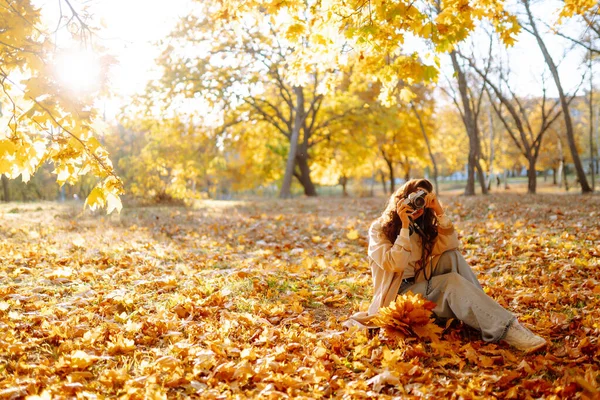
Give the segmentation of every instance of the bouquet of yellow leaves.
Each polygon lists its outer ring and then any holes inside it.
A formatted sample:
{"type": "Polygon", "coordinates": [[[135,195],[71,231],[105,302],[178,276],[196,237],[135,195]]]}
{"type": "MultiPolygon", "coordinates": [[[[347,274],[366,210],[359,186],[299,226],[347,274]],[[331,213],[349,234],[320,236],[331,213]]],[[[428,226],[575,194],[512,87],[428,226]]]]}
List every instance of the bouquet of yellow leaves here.
{"type": "Polygon", "coordinates": [[[414,294],[410,292],[400,295],[387,307],[382,307],[373,319],[375,324],[385,330],[387,334],[393,337],[399,336],[403,338],[411,337],[428,338],[432,341],[438,341],[441,333],[443,329],[434,323],[434,319],[432,316],[432,311],[436,304],[426,299],[420,294],[414,294]]]}

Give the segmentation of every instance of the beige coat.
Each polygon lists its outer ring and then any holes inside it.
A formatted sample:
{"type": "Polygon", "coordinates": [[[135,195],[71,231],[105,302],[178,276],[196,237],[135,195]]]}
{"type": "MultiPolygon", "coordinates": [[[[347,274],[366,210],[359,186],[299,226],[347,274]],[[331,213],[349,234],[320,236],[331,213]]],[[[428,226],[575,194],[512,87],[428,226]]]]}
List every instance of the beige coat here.
{"type": "MultiPolygon", "coordinates": [[[[373,299],[367,312],[360,312],[353,315],[343,324],[348,327],[355,325],[365,328],[374,326],[370,321],[381,307],[388,306],[396,297],[403,279],[414,277],[414,270],[416,262],[420,259],[422,250],[420,237],[416,233],[410,236],[408,229],[402,229],[393,245],[382,231],[379,218],[371,226],[369,230],[369,237],[368,256],[373,280],[374,292],[373,299]]],[[[436,266],[440,256],[445,251],[458,248],[459,244],[458,238],[452,223],[446,216],[442,216],[439,221],[438,234],[432,250],[432,262],[427,264],[428,269],[436,266]]],[[[424,274],[420,273],[417,281],[424,281],[424,274]]],[[[429,271],[426,276],[430,276],[429,271]]]]}

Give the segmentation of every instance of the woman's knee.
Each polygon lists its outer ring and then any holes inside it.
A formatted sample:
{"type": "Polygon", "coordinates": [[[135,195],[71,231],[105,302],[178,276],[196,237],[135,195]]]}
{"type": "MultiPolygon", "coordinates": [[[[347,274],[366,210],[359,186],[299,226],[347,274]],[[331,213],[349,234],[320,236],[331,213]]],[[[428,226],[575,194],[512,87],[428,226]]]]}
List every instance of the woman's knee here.
{"type": "Polygon", "coordinates": [[[448,288],[459,288],[463,286],[466,281],[466,279],[456,272],[450,272],[444,275],[445,279],[445,286],[448,288]]]}
{"type": "Polygon", "coordinates": [[[439,293],[459,293],[463,287],[464,282],[464,278],[455,272],[449,272],[442,275],[435,276],[430,282],[431,286],[428,286],[427,295],[434,292],[439,293]]]}
{"type": "Polygon", "coordinates": [[[441,261],[446,258],[452,259],[453,257],[459,260],[464,259],[460,250],[456,249],[450,249],[452,250],[447,250],[441,254],[439,260],[441,261]]]}

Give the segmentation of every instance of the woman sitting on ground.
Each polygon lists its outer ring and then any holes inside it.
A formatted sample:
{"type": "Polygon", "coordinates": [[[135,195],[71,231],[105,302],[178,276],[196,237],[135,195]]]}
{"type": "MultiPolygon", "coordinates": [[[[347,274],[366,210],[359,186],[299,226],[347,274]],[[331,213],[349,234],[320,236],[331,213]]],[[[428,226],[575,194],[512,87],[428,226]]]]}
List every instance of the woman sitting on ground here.
{"type": "Polygon", "coordinates": [[[386,307],[400,294],[407,292],[419,293],[437,305],[432,311],[440,318],[456,318],[481,332],[482,339],[487,342],[505,341],[519,350],[533,352],[546,346],[546,341],[521,325],[512,314],[486,295],[473,272],[458,249],[459,241],[454,228],[433,191],[432,185],[427,179],[409,180],[391,196],[387,207],[380,218],[374,221],[369,230],[368,254],[374,285],[374,296],[368,311],[355,314],[346,322],[346,326],[356,325],[367,328],[376,328],[371,320],[381,307],[386,307]]]}

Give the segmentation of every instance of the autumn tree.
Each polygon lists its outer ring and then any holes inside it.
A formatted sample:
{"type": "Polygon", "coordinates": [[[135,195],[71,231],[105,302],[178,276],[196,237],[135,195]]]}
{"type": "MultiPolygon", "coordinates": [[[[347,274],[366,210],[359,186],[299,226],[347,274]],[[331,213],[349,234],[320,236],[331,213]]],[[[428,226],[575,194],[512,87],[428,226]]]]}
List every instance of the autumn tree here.
{"type": "MultiPolygon", "coordinates": [[[[296,177],[303,187],[306,195],[315,197],[316,193],[310,169],[312,149],[331,135],[330,126],[353,111],[352,107],[346,107],[338,102],[329,102],[325,92],[333,92],[341,75],[339,71],[320,67],[316,60],[302,73],[298,72],[294,54],[298,45],[295,40],[306,35],[298,17],[287,14],[289,18],[300,23],[289,26],[259,9],[246,11],[240,19],[223,19],[228,10],[216,3],[198,2],[198,13],[184,18],[177,29],[171,36],[160,60],[164,73],[159,87],[168,97],[181,94],[188,97],[200,96],[208,100],[213,108],[223,112],[223,135],[230,135],[231,127],[240,124],[256,124],[260,127],[278,132],[287,142],[286,163],[280,195],[285,198],[290,196],[291,178],[296,177]],[[190,49],[190,45],[197,49],[197,55],[193,58],[176,50],[182,48],[190,49]]],[[[304,45],[306,51],[310,51],[311,44],[307,41],[304,45]]]]}
{"type": "MultiPolygon", "coordinates": [[[[73,184],[82,176],[89,173],[98,178],[98,182],[85,203],[92,207],[107,206],[109,212],[122,207],[118,196],[122,193],[122,183],[115,174],[107,153],[95,136],[97,128],[97,112],[92,105],[95,93],[72,93],[58,82],[52,67],[57,55],[51,35],[41,23],[41,12],[29,0],[17,2],[4,0],[0,2],[0,94],[0,123],[5,127],[0,134],[0,174],[11,179],[21,176],[24,181],[28,181],[30,177],[44,162],[54,163],[57,182],[62,185],[66,183],[73,184]]],[[[92,31],[66,0],[73,14],[71,19],[80,22],[72,24],[71,31],[77,40],[89,39],[92,31]]]]}
{"type": "Polygon", "coordinates": [[[218,152],[215,134],[188,116],[176,116],[159,120],[145,118],[141,115],[133,114],[121,120],[121,124],[115,126],[105,138],[106,146],[111,152],[116,163],[117,172],[123,179],[129,194],[147,202],[163,202],[189,200],[214,194],[213,182],[219,169],[219,163],[224,157],[218,152]]]}
{"type": "Polygon", "coordinates": [[[410,179],[411,169],[415,163],[427,159],[427,154],[423,145],[421,128],[410,104],[398,103],[389,107],[373,102],[369,108],[369,114],[363,118],[361,124],[356,124],[362,129],[364,137],[360,140],[367,140],[369,147],[375,150],[384,167],[386,180],[390,182],[390,191],[394,192],[396,188],[395,183],[400,172],[404,180],[410,179]]]}
{"type": "MultiPolygon", "coordinates": [[[[426,42],[438,53],[449,52],[469,35],[476,25],[476,21],[484,19],[490,21],[506,44],[510,44],[519,29],[516,18],[505,10],[501,2],[494,2],[493,6],[476,2],[465,5],[459,2],[447,2],[435,5],[428,2],[386,2],[374,3],[355,0],[349,1],[336,0],[325,3],[319,2],[311,4],[307,19],[292,18],[287,20],[288,30],[307,32],[307,36],[296,35],[296,43],[320,43],[315,47],[309,47],[312,54],[304,60],[300,57],[294,57],[298,62],[293,65],[296,70],[305,71],[307,63],[314,61],[314,53],[322,58],[321,63],[325,65],[338,65],[344,62],[342,48],[351,48],[360,55],[362,64],[366,65],[379,80],[381,87],[380,100],[387,106],[397,101],[396,89],[401,82],[412,84],[416,82],[434,83],[437,79],[439,64],[438,56],[420,57],[416,52],[408,53],[403,52],[403,45],[407,37],[413,36],[426,42]],[[339,31],[345,35],[345,41],[339,41],[339,31]]],[[[273,17],[287,13],[307,15],[301,12],[303,2],[297,1],[286,2],[272,1],[248,1],[241,3],[234,1],[225,1],[222,15],[229,20],[239,20],[249,10],[259,8],[273,17]]],[[[408,85],[400,91],[400,100],[407,103],[415,96],[408,85]]],[[[296,46],[293,53],[306,55],[306,46],[296,46]]],[[[474,144],[473,159],[477,152],[474,144]]]]}
{"type": "Polygon", "coordinates": [[[436,109],[433,115],[434,127],[436,135],[432,140],[433,147],[441,150],[439,154],[438,166],[441,175],[449,176],[457,172],[464,172],[464,167],[467,162],[469,144],[464,137],[464,127],[461,116],[457,108],[447,103],[442,103],[436,109]]]}

